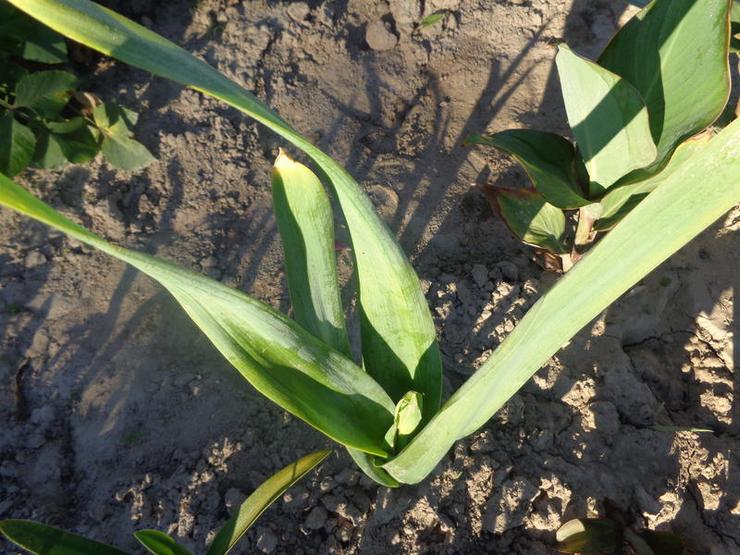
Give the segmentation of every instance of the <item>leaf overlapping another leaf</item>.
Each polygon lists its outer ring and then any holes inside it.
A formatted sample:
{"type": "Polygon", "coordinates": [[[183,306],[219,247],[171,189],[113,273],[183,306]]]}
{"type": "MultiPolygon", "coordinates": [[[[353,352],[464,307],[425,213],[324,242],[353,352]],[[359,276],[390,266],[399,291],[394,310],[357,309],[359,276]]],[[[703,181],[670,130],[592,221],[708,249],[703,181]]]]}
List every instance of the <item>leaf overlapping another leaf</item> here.
{"type": "Polygon", "coordinates": [[[441,398],[442,366],[433,322],[415,271],[390,231],[375,212],[371,202],[351,176],[337,163],[309,142],[250,93],[207,64],[150,30],[88,0],[8,0],[14,5],[69,38],[137,67],[195,89],[221,100],[249,115],[301,149],[315,162],[320,173],[332,187],[348,226],[353,246],[361,326],[363,362],[368,373],[375,378],[396,402],[408,391],[417,391],[424,395],[424,417],[427,421],[438,408],[441,398]],[[376,287],[379,282],[385,283],[383,288],[376,287]]]}

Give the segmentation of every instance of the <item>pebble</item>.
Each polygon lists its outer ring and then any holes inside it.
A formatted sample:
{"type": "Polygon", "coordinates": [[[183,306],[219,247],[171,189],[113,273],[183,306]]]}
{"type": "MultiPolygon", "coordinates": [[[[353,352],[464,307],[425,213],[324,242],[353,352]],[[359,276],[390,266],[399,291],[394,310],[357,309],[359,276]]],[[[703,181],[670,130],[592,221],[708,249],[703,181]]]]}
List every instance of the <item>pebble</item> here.
{"type": "Polygon", "coordinates": [[[310,530],[318,530],[324,527],[326,520],[328,515],[326,510],[320,506],[315,506],[310,512],[304,523],[305,527],[310,530]]]}
{"type": "Polygon", "coordinates": [[[257,547],[261,552],[266,553],[273,553],[277,547],[278,539],[272,532],[268,531],[264,531],[258,536],[257,543],[257,547]]]}
{"type": "Polygon", "coordinates": [[[293,20],[298,23],[304,22],[310,12],[310,6],[305,2],[293,2],[288,6],[287,11],[288,16],[293,20]]]}
{"type": "Polygon", "coordinates": [[[366,32],[366,41],[370,48],[377,51],[383,51],[391,49],[396,46],[398,39],[386,26],[385,22],[378,20],[368,24],[366,32]]]}
{"type": "Polygon", "coordinates": [[[35,268],[42,265],[46,264],[47,258],[40,252],[36,251],[32,251],[25,257],[24,264],[27,268],[35,268]]]}
{"type": "Polygon", "coordinates": [[[472,276],[474,281],[479,288],[483,288],[489,280],[489,276],[487,268],[481,264],[475,264],[472,269],[472,276]]]}

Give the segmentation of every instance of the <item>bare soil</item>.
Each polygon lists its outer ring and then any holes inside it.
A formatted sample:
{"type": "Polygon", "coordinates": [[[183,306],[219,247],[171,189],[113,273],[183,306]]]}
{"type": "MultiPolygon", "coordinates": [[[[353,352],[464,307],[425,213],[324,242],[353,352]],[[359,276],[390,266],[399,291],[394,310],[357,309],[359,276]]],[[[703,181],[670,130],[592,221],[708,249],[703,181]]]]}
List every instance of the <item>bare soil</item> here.
{"type": "MultiPolygon", "coordinates": [[[[554,553],[554,531],[570,517],[598,514],[604,498],[614,499],[642,526],[681,533],[693,554],[740,554],[740,417],[733,296],[740,281],[740,210],[736,209],[653,273],[567,345],[477,434],[459,443],[426,482],[392,491],[364,479],[342,450],[270,508],[237,549],[238,553],[554,553]],[[709,428],[707,433],[676,431],[670,427],[709,428]]],[[[556,44],[564,40],[581,53],[594,57],[632,10],[621,0],[446,0],[293,2],[213,0],[152,3],[140,0],[118,4],[132,17],[190,49],[251,89],[346,166],[365,187],[413,260],[425,285],[445,357],[447,393],[459,386],[553,281],[492,214],[476,184],[525,185],[525,177],[506,156],[461,146],[468,134],[518,127],[568,131],[553,63],[556,44]],[[420,18],[442,8],[449,14],[435,26],[417,29],[420,18]]],[[[136,552],[132,531],[152,527],[171,533],[199,554],[233,508],[270,473],[307,452],[329,445],[328,440],[258,395],[217,353],[167,294],[136,271],[5,210],[0,213],[0,518],[35,518],[136,552]]],[[[287,297],[281,264],[281,249],[270,205],[269,169],[280,141],[234,110],[142,72],[103,59],[89,79],[94,91],[141,111],[137,134],[159,160],[133,176],[112,169],[104,163],[26,174],[24,184],[52,205],[112,240],[175,260],[286,310],[287,297]]],[[[16,551],[2,542],[3,554],[16,551]]]]}

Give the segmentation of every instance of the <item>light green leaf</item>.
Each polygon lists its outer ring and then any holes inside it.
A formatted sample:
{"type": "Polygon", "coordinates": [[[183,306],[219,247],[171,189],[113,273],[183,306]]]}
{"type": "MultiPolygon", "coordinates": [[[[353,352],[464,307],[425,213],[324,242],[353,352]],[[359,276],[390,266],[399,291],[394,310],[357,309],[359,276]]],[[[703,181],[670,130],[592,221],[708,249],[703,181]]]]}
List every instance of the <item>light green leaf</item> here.
{"type": "Polygon", "coordinates": [[[479,428],[554,354],[582,328],[627,290],[740,201],[740,120],[735,120],[711,140],[709,144],[684,163],[671,180],[655,190],[593,248],[535,304],[491,356],[443,406],[438,413],[412,440],[402,453],[383,466],[393,476],[404,483],[417,483],[430,473],[456,440],[465,437],[479,428]]]}
{"type": "Polygon", "coordinates": [[[419,22],[419,26],[423,28],[424,27],[428,27],[433,25],[441,21],[445,16],[448,12],[445,10],[441,10],[433,13],[425,17],[419,22]]]}
{"type": "MultiPolygon", "coordinates": [[[[292,160],[281,152],[274,165],[272,184],[274,210],[283,243],[288,286],[295,319],[307,330],[333,348],[351,358],[351,353],[345,325],[339,286],[337,281],[333,218],[330,201],[320,182],[309,168],[292,160]]],[[[389,487],[395,487],[399,484],[381,468],[376,466],[372,455],[350,448],[349,453],[361,468],[376,481],[389,487]]]]}
{"type": "Polygon", "coordinates": [[[436,340],[434,325],[416,274],[393,235],[377,215],[370,201],[359,186],[341,166],[306,140],[250,93],[205,63],[153,32],[113,12],[86,0],[9,0],[16,6],[69,38],[137,67],[195,89],[219,99],[249,115],[301,149],[316,163],[320,174],[332,187],[348,226],[353,246],[362,332],[364,365],[370,375],[378,380],[396,402],[410,389],[424,394],[425,419],[430,418],[439,405],[441,394],[441,359],[436,340]]]}
{"type": "Polygon", "coordinates": [[[139,542],[151,553],[155,555],[191,555],[190,551],[176,542],[172,537],[160,531],[147,529],[135,532],[134,535],[139,542]]]}
{"type": "Polygon", "coordinates": [[[34,154],[36,139],[32,131],[27,127],[16,120],[11,112],[7,112],[6,114],[0,117],[0,173],[10,176],[14,176],[24,169],[31,161],[34,154]]]}
{"type": "Polygon", "coordinates": [[[30,73],[21,78],[16,86],[14,107],[19,108],[23,107],[32,109],[44,117],[51,118],[57,117],[68,101],[71,94],[78,84],[77,78],[69,72],[53,70],[30,73]]]}
{"type": "Polygon", "coordinates": [[[380,456],[387,456],[388,448],[383,436],[393,421],[394,405],[379,385],[348,359],[315,338],[292,320],[263,303],[217,282],[153,257],[111,245],[98,236],[71,222],[6,177],[0,175],[0,204],[40,221],[131,265],[153,278],[167,289],[226,359],[261,393],[338,442],[380,456]]]}
{"type": "Polygon", "coordinates": [[[591,180],[589,190],[591,198],[597,197],[630,171],[645,167],[655,160],[657,152],[651,136],[647,110],[637,90],[629,83],[617,75],[574,53],[565,45],[560,45],[556,61],[568,119],[591,180]]]}
{"type": "Polygon", "coordinates": [[[641,181],[618,186],[611,189],[600,202],[601,211],[594,227],[597,231],[605,231],[612,228],[623,218],[652,191],[661,184],[670,182],[677,170],[681,168],[683,163],[694,155],[708,144],[713,135],[706,133],[694,139],[688,140],[678,147],[665,168],[658,173],[641,181]]]}
{"type": "Polygon", "coordinates": [[[557,546],[558,551],[566,553],[600,554],[613,552],[622,545],[622,531],[612,520],[583,518],[585,519],[574,519],[567,522],[559,528],[556,534],[557,546]]]}
{"type": "Polygon", "coordinates": [[[36,555],[127,555],[125,552],[104,544],[49,526],[29,520],[2,520],[0,524],[0,532],[7,537],[10,541],[36,555]]]}
{"type": "Polygon", "coordinates": [[[553,133],[522,129],[513,129],[485,136],[473,135],[466,140],[466,144],[479,144],[495,147],[515,157],[527,173],[536,189],[548,202],[557,207],[565,209],[575,209],[590,203],[580,186],[576,166],[579,161],[573,146],[567,139],[553,133]]]}
{"type": "Polygon", "coordinates": [[[566,228],[566,220],[562,210],[548,203],[541,194],[529,189],[509,189],[494,187],[487,187],[483,190],[495,212],[499,215],[510,230],[522,241],[533,246],[545,249],[557,254],[564,254],[570,250],[567,245],[565,236],[566,228]]]}
{"type": "Polygon", "coordinates": [[[312,453],[283,468],[260,485],[244,502],[239,509],[219,531],[213,541],[206,555],[224,555],[233,548],[233,547],[259,517],[281,494],[302,478],[330,454],[331,450],[325,450],[312,453]]]}
{"type": "Polygon", "coordinates": [[[134,139],[128,127],[123,120],[120,120],[111,127],[101,130],[103,137],[101,145],[101,151],[109,162],[114,166],[125,171],[135,171],[145,167],[155,160],[155,159],[145,146],[134,139]]]}
{"type": "Polygon", "coordinates": [[[422,420],[423,404],[423,398],[418,392],[408,392],[396,405],[394,424],[389,430],[386,436],[389,443],[393,445],[395,449],[400,450],[406,445],[418,427],[422,420]]]}
{"type": "Polygon", "coordinates": [[[728,21],[730,4],[729,0],[655,0],[627,23],[612,40],[598,60],[602,66],[629,81],[640,93],[648,108],[653,139],[658,148],[657,166],[661,163],[681,141],[705,128],[721,114],[730,93],[730,78],[728,60],[728,21]]]}
{"type": "Polygon", "coordinates": [[[272,195],[275,214],[283,244],[285,265],[290,299],[296,321],[315,336],[350,358],[351,352],[345,324],[337,275],[333,216],[330,200],[319,180],[309,168],[293,160],[281,151],[274,164],[272,175],[272,195]]]}

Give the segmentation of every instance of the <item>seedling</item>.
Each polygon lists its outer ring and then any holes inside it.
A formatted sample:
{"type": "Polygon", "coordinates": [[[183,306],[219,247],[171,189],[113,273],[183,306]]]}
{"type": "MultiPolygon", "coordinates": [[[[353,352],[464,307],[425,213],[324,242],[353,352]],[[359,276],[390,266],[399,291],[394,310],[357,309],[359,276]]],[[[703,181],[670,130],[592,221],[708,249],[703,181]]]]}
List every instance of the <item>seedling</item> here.
{"type": "MultiPolygon", "coordinates": [[[[332,452],[325,450],[309,454],[280,470],[259,486],[243,503],[222,528],[218,531],[205,555],[224,555],[230,551],[265,510],[284,492],[324,460],[332,452]]],[[[59,554],[82,555],[127,555],[124,551],[56,528],[32,521],[24,520],[2,520],[0,524],[0,534],[5,535],[8,540],[36,555],[59,554]]],[[[150,552],[155,555],[190,555],[190,551],[175,541],[171,536],[156,530],[140,530],[133,535],[150,552]]]]}
{"type": "MultiPolygon", "coordinates": [[[[492,207],[518,239],[538,249],[544,267],[563,272],[572,267],[599,235],[611,229],[656,187],[670,180],[686,158],[704,147],[714,132],[708,128],[722,113],[730,93],[728,54],[728,16],[731,0],[656,0],[648,5],[615,36],[595,63],[579,56],[562,44],[556,60],[567,115],[576,143],[553,133],[522,129],[508,130],[490,135],[469,137],[466,143],[492,146],[513,156],[523,167],[535,187],[516,189],[490,186],[483,188],[492,207]],[[694,55],[690,64],[685,63],[686,58],[694,55]]],[[[740,17],[740,4],[735,3],[731,13],[740,17]]]]}
{"type": "MultiPolygon", "coordinates": [[[[5,176],[0,176],[0,204],[32,217],[133,266],[162,284],[231,364],[265,396],[344,446],[367,475],[387,486],[420,482],[431,472],[455,442],[479,429],[546,361],[614,300],[740,201],[740,120],[675,158],[671,173],[662,172],[664,180],[583,258],[581,262],[535,304],[493,354],[452,397],[441,403],[442,368],[433,324],[418,278],[394,237],[375,212],[368,197],[344,169],[243,88],[159,35],[87,0],[11,0],[15,5],[68,37],[135,66],[211,95],[253,117],[305,153],[334,195],[350,233],[360,321],[362,362],[353,361],[347,346],[346,328],[336,280],[331,209],[320,180],[308,167],[282,154],[273,169],[273,202],[286,254],[286,269],[295,320],[238,291],[154,257],[116,246],[70,221],[5,176]]],[[[681,21],[692,20],[693,32],[703,40],[712,33],[701,26],[719,24],[729,41],[729,3],[724,0],[655,0],[636,20],[650,22],[655,9],[672,6],[681,21]]],[[[650,26],[627,26],[625,35],[614,43],[628,57],[637,45],[659,39],[650,26]]],[[[661,70],[664,80],[677,68],[693,67],[693,57],[681,57],[679,65],[671,54],[677,47],[668,49],[661,70]]],[[[619,173],[611,168],[609,180],[619,173]]]]}
{"type": "Polygon", "coordinates": [[[681,538],[673,533],[636,528],[631,518],[608,499],[604,501],[605,513],[604,518],[580,518],[567,521],[557,532],[558,550],[563,553],[594,554],[602,555],[615,554],[656,555],[682,555],[684,551],[684,544],[681,538]]]}
{"type": "Polygon", "coordinates": [[[136,122],[137,114],[112,102],[103,103],[96,95],[81,91],[77,76],[66,69],[70,66],[65,38],[4,1],[0,1],[0,146],[0,172],[12,177],[30,165],[42,168],[53,168],[66,162],[83,163],[90,161],[101,151],[111,164],[125,170],[141,169],[152,161],[153,157],[143,145],[133,139],[132,129],[136,122]]]}

